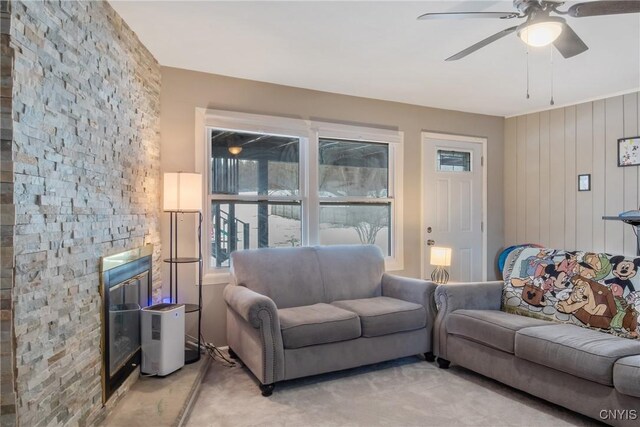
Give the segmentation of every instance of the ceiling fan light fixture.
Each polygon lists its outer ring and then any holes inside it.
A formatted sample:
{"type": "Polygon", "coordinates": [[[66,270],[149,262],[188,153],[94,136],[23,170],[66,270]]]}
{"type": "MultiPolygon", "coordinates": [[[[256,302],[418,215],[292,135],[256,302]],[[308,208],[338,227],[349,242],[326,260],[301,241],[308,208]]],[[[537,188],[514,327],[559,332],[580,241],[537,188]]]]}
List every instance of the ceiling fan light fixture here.
{"type": "Polygon", "coordinates": [[[546,46],[554,42],[560,35],[563,29],[563,22],[560,20],[548,20],[550,21],[545,21],[527,24],[518,31],[518,35],[521,40],[530,46],[537,47],[541,47],[546,46]]]}

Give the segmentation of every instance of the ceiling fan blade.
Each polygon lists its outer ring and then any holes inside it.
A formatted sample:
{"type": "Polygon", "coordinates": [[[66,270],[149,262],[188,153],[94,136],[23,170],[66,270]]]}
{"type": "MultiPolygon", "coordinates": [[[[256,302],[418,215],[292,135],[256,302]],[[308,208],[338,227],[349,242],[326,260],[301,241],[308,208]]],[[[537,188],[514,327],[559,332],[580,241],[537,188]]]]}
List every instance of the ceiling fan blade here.
{"type": "Polygon", "coordinates": [[[484,19],[488,18],[509,19],[513,18],[520,17],[518,13],[514,12],[449,12],[447,13],[427,13],[422,15],[417,18],[419,20],[429,20],[452,19],[484,18],[484,19]]]}
{"type": "Polygon", "coordinates": [[[563,23],[562,31],[560,35],[553,43],[557,50],[561,53],[564,58],[570,58],[586,51],[588,47],[578,35],[573,30],[570,26],[565,23],[563,23]]]}
{"type": "Polygon", "coordinates": [[[611,0],[606,1],[596,1],[580,3],[574,5],[569,8],[567,12],[571,17],[584,17],[631,13],[640,13],[640,1],[630,0],[617,1],[611,0]]]}
{"type": "Polygon", "coordinates": [[[514,32],[519,26],[514,26],[501,31],[473,45],[450,57],[445,60],[448,61],[452,61],[461,59],[474,52],[501,38],[506,36],[514,32]]]}

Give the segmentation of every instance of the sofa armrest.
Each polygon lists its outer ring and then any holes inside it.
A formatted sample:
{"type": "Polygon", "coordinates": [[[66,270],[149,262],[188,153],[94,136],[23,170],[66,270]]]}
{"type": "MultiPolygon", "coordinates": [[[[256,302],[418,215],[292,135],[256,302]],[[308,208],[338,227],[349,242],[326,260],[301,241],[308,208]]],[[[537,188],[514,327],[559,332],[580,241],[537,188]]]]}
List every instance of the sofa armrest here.
{"type": "Polygon", "coordinates": [[[501,306],[502,296],[502,292],[504,284],[501,280],[492,282],[484,282],[457,284],[438,286],[435,292],[435,298],[438,309],[438,314],[447,314],[458,309],[493,310],[499,310],[501,306]]]}
{"type": "Polygon", "coordinates": [[[277,326],[276,330],[280,330],[277,308],[274,302],[268,297],[251,290],[243,286],[231,285],[227,285],[224,290],[223,295],[227,306],[235,312],[251,325],[255,328],[260,328],[265,317],[269,319],[273,326],[277,326]]]}
{"type": "Polygon", "coordinates": [[[424,306],[431,324],[435,316],[436,310],[434,297],[434,293],[436,289],[436,285],[431,282],[423,280],[393,275],[386,273],[382,277],[382,295],[402,300],[419,304],[424,306]]]}
{"type": "Polygon", "coordinates": [[[284,379],[284,350],[277,307],[273,300],[266,296],[239,285],[230,284],[225,287],[223,295],[227,306],[227,341],[230,347],[240,357],[243,362],[254,374],[262,384],[271,384],[284,379]]]}
{"type": "Polygon", "coordinates": [[[483,282],[459,284],[445,285],[438,286],[435,292],[435,300],[437,307],[437,314],[434,326],[434,352],[439,358],[447,359],[447,342],[446,319],[449,314],[458,309],[487,310],[498,310],[501,308],[502,296],[502,292],[504,284],[501,280],[492,282],[483,282]]]}

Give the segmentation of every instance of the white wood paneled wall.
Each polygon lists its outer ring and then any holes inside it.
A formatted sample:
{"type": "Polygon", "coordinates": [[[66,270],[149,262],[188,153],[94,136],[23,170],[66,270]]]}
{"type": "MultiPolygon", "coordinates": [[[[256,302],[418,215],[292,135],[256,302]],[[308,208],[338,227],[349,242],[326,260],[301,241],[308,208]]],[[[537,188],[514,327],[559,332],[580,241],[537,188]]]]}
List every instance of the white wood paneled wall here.
{"type": "Polygon", "coordinates": [[[640,204],[640,167],[617,167],[617,138],[640,136],[640,92],[629,94],[557,109],[510,118],[505,121],[504,184],[505,216],[505,246],[523,243],[537,243],[553,248],[572,250],[606,251],[610,253],[632,255],[636,254],[636,238],[630,226],[618,222],[601,220],[603,215],[616,215],[623,211],[637,209],[640,204]],[[578,192],[578,174],[591,174],[591,192],[578,192]]]}

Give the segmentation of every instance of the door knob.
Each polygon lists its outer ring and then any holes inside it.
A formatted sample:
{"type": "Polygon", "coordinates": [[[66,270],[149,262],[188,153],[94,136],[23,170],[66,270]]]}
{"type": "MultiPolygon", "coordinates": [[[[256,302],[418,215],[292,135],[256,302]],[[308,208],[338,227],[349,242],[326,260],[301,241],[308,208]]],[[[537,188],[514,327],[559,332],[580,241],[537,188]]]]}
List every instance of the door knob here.
{"type": "Polygon", "coordinates": [[[435,240],[429,239],[427,241],[427,245],[430,246],[434,246],[435,244],[435,240]]]}

